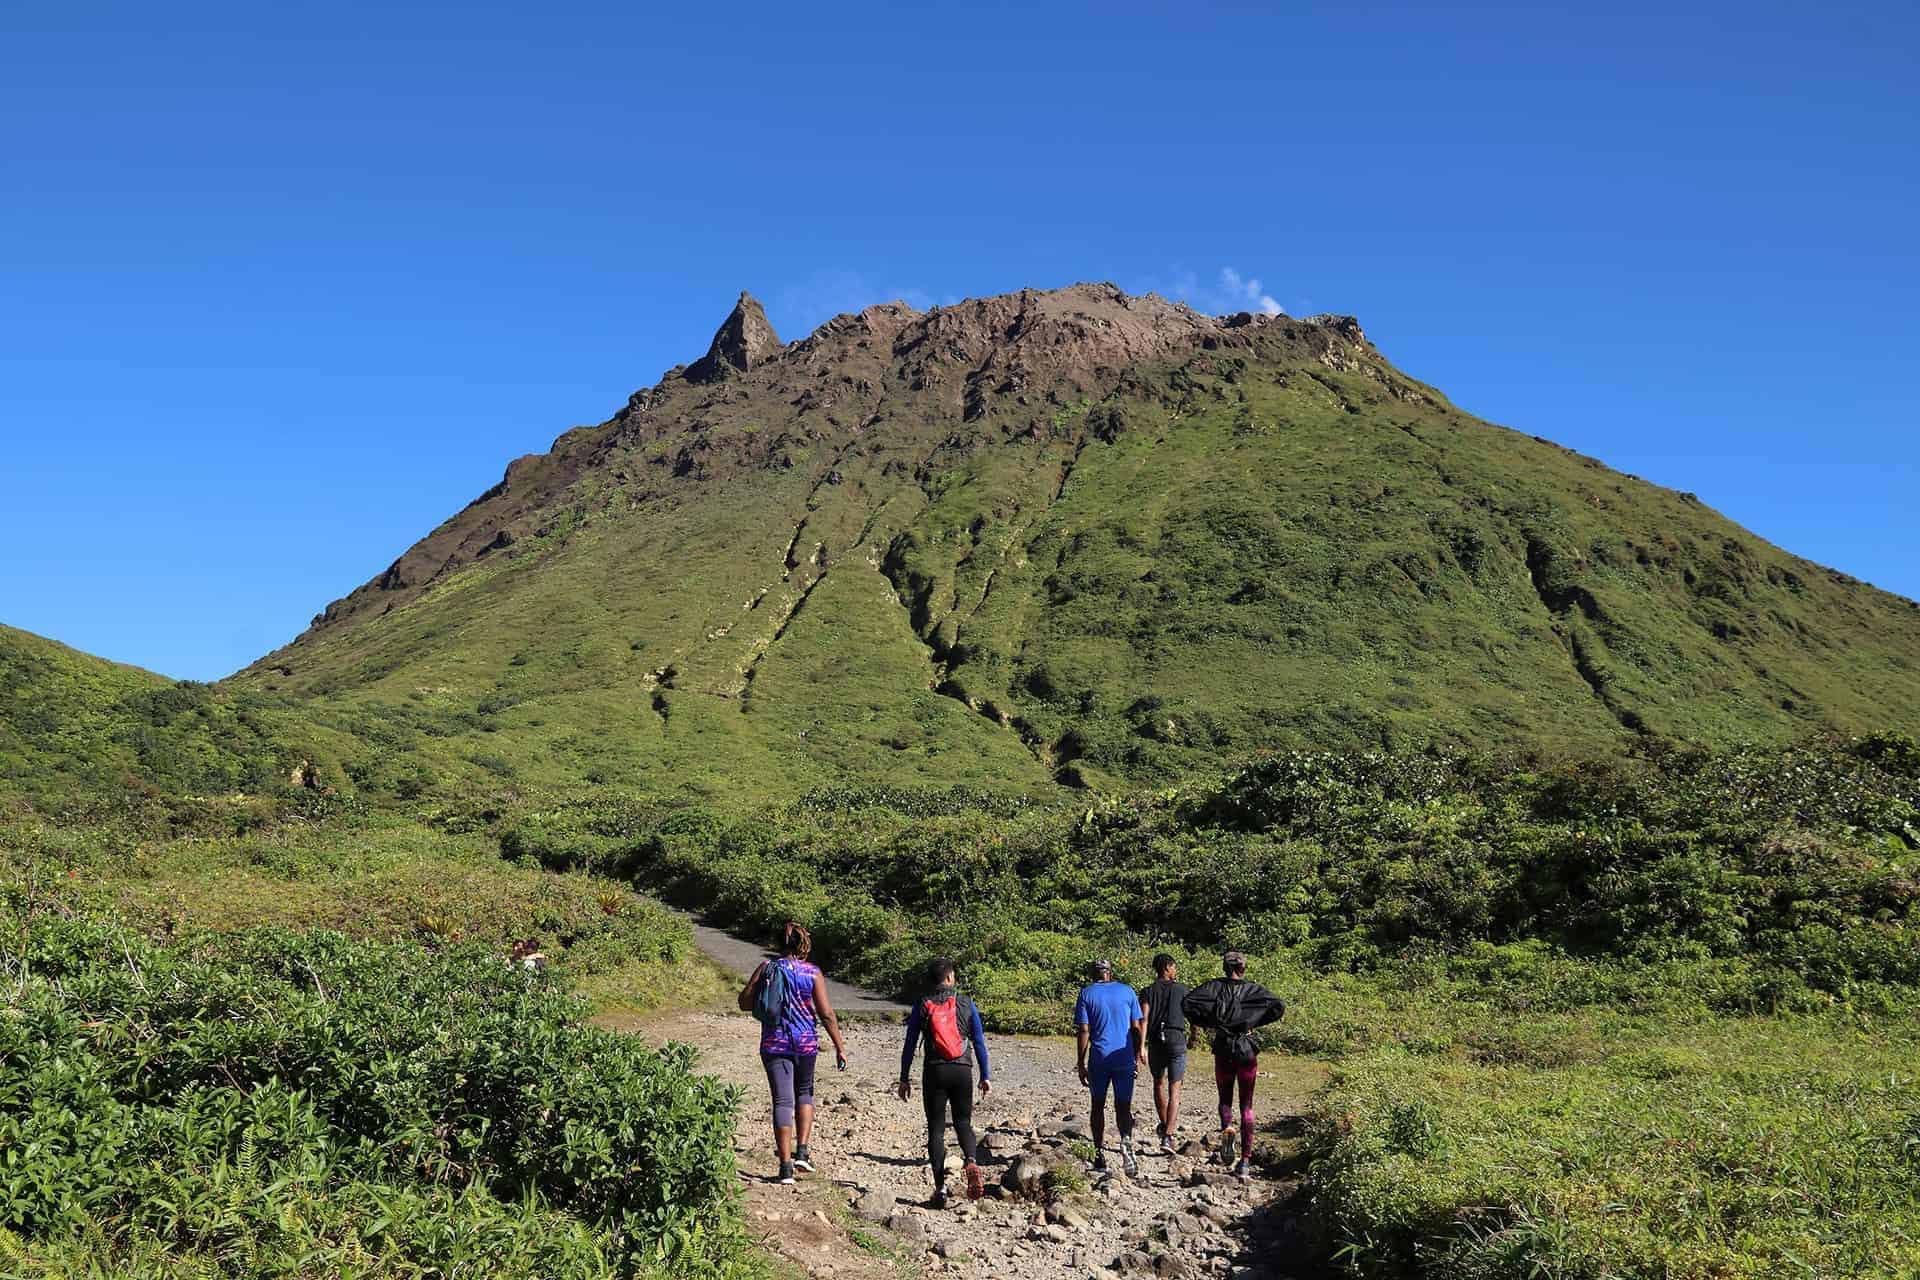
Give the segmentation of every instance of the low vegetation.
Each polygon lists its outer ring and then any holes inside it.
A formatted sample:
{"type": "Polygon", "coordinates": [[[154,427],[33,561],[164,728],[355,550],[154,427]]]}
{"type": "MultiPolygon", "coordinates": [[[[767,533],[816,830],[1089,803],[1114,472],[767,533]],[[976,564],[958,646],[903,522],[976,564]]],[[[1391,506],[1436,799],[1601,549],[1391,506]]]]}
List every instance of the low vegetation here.
{"type": "Polygon", "coordinates": [[[1920,1097],[1911,1065],[1920,1029],[1920,751],[1910,739],[1885,735],[1778,750],[1652,755],[1534,772],[1437,755],[1295,753],[1266,759],[1215,782],[1068,811],[955,792],[839,789],[749,819],[600,798],[536,807],[503,826],[502,851],[519,861],[637,877],[749,931],[792,917],[811,922],[823,960],[848,975],[903,990],[929,951],[953,953],[989,1021],[1001,1030],[1061,1030],[1089,949],[1111,950],[1139,978],[1153,949],[1171,948],[1202,972],[1224,942],[1255,951],[1255,972],[1295,1005],[1273,1044],[1334,1063],[1310,1131],[1312,1204],[1327,1255],[1358,1276],[1897,1275],[1911,1269],[1920,1228],[1920,1097]]]}
{"type": "Polygon", "coordinates": [[[582,1005],[544,977],[507,965],[492,947],[458,946],[442,951],[352,939],[333,931],[265,928],[154,943],[123,926],[72,911],[60,898],[12,893],[0,918],[11,1013],[0,1025],[0,1247],[11,1272],[48,1275],[447,1276],[585,1277],[718,1272],[735,1253],[730,1094],[693,1071],[689,1056],[581,1025],[582,1005]]]}

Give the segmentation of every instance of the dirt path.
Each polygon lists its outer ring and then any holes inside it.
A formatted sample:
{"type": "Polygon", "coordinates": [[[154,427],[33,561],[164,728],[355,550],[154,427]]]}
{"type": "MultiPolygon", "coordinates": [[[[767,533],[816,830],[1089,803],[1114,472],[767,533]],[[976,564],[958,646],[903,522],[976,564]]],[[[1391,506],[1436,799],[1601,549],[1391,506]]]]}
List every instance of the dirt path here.
{"type": "MultiPolygon", "coordinates": [[[[1073,1044],[1063,1039],[991,1036],[994,1093],[974,1106],[991,1195],[981,1202],[936,1210],[925,1205],[931,1190],[920,1101],[894,1097],[903,1032],[897,1021],[858,1015],[845,1024],[850,1069],[835,1073],[830,1052],[822,1055],[813,1150],[818,1170],[791,1187],[774,1183],[766,1084],[757,1055],[758,1024],[729,1009],[657,1014],[620,1027],[657,1043],[678,1040],[698,1049],[702,1069],[744,1088],[738,1145],[748,1224],[765,1245],[813,1276],[875,1280],[920,1274],[1048,1280],[1116,1275],[1294,1277],[1301,1249],[1290,1204],[1296,1186],[1285,1177],[1301,1103],[1320,1078],[1318,1065],[1283,1058],[1264,1066],[1257,1106],[1265,1127],[1256,1151],[1264,1175],[1247,1185],[1228,1177],[1206,1148],[1215,1126],[1210,1063],[1203,1051],[1195,1056],[1179,1131],[1181,1155],[1144,1154],[1139,1179],[1091,1172],[1085,1094],[1073,1071],[1073,1044]],[[1031,1198],[1001,1185],[1014,1170],[1054,1169],[1052,1193],[1031,1198]]],[[[758,961],[758,950],[730,939],[714,958],[736,971],[758,961]]],[[[868,1000],[897,1015],[897,1003],[850,989],[835,1006],[854,1013],[868,1000]]],[[[1152,1102],[1144,1084],[1135,1104],[1142,1134],[1152,1133],[1152,1102]]],[[[950,1170],[959,1170],[957,1146],[948,1132],[950,1170]]]]}
{"type": "MultiPolygon", "coordinates": [[[[693,932],[693,941],[700,951],[740,981],[771,953],[765,948],[738,938],[691,915],[686,915],[693,932]]],[[[902,1002],[840,982],[828,977],[828,997],[837,1012],[851,1014],[905,1015],[908,1007],[902,1002]]]]}

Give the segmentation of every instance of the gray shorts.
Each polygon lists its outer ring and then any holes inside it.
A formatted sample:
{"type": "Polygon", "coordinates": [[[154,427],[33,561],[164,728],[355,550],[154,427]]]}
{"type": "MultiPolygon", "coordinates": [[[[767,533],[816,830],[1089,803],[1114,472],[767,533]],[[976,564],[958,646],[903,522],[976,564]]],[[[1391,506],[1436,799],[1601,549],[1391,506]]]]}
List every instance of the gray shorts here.
{"type": "Polygon", "coordinates": [[[1171,1045],[1150,1041],[1147,1046],[1149,1072],[1156,1081],[1164,1075],[1173,1083],[1183,1082],[1186,1068],[1186,1046],[1183,1039],[1171,1045]]]}

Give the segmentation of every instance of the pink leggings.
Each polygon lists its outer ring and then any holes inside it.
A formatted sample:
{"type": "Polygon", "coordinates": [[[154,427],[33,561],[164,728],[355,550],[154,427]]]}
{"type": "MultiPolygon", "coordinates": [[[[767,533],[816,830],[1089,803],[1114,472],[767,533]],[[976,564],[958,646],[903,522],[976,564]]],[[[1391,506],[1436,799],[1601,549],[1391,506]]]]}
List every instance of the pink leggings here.
{"type": "Polygon", "coordinates": [[[1215,1078],[1218,1091],[1221,1128],[1226,1131],[1234,1127],[1233,1106],[1236,1081],[1238,1088],[1242,1158],[1250,1158],[1253,1142],[1254,1122],[1253,1099],[1257,1078],[1257,1060],[1239,1063],[1215,1056],[1215,1078]]]}

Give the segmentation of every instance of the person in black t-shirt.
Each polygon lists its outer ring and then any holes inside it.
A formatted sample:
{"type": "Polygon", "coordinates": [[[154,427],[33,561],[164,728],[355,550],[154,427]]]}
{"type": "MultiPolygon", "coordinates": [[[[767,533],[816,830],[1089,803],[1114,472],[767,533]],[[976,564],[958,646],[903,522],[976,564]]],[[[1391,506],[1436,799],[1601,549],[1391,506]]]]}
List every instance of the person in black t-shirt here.
{"type": "Polygon", "coordinates": [[[1193,1033],[1182,1009],[1189,987],[1177,981],[1177,964],[1173,956],[1162,952],[1154,958],[1156,981],[1138,992],[1145,1029],[1148,1064],[1153,1081],[1161,1149],[1170,1154],[1175,1148],[1174,1136],[1188,1048],[1193,1044],[1193,1033]]]}

